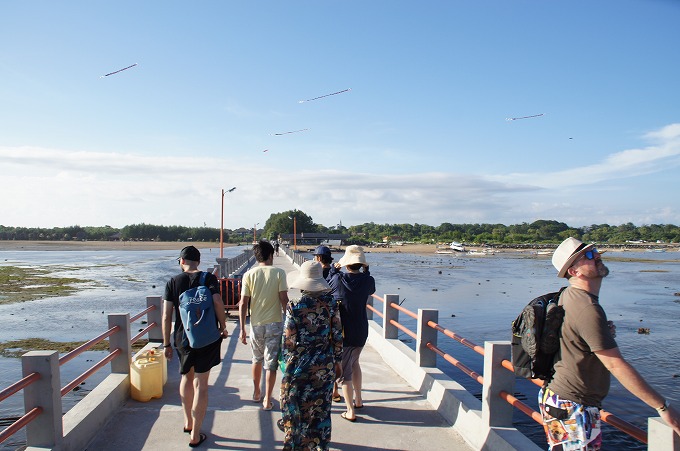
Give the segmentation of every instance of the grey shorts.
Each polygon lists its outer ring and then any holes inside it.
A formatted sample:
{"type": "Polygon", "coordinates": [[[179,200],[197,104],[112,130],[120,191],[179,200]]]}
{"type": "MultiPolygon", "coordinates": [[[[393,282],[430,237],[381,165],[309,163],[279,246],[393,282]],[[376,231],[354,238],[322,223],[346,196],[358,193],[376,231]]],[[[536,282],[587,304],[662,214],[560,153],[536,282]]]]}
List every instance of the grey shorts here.
{"type": "Polygon", "coordinates": [[[337,383],[342,384],[345,380],[350,381],[352,380],[352,377],[354,365],[357,365],[359,361],[360,355],[364,347],[353,347],[343,346],[342,355],[342,370],[343,372],[342,377],[337,380],[337,383]]]}
{"type": "Polygon", "coordinates": [[[263,325],[255,326],[251,325],[250,330],[250,342],[253,356],[252,363],[262,363],[265,370],[276,370],[278,367],[278,355],[281,345],[283,330],[283,322],[276,322],[263,325]]]}

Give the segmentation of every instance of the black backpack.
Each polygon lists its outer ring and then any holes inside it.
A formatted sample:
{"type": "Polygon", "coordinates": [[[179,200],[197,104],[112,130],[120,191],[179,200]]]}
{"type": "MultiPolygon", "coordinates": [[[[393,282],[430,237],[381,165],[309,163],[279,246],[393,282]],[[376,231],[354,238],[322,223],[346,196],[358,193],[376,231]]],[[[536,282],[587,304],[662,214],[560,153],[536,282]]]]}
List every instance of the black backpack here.
{"type": "Polygon", "coordinates": [[[512,324],[512,363],[516,375],[527,378],[537,378],[549,383],[554,373],[553,365],[559,358],[561,328],[564,316],[564,308],[558,304],[559,296],[566,287],[562,287],[558,292],[549,293],[533,299],[522,311],[512,324]]]}

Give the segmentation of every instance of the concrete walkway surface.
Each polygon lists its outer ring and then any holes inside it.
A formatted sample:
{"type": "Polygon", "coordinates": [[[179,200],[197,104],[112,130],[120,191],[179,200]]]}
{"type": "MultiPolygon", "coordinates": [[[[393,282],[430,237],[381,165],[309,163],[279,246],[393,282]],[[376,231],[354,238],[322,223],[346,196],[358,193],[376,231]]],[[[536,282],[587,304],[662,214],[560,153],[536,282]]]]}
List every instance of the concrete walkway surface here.
{"type": "MultiPolygon", "coordinates": [[[[357,421],[352,423],[339,417],[345,409],[342,402],[332,405],[332,450],[352,451],[367,450],[414,450],[433,449],[466,450],[472,449],[429,404],[424,398],[388,366],[374,349],[367,345],[361,357],[365,407],[357,412],[357,421]]],[[[208,411],[201,430],[209,437],[199,449],[226,450],[281,449],[284,435],[276,426],[276,421],[281,417],[278,399],[279,385],[275,386],[275,405],[273,411],[263,411],[261,404],[252,402],[251,354],[250,346],[241,344],[238,338],[239,328],[237,317],[232,316],[228,323],[229,337],[222,343],[223,363],[211,370],[208,411]]],[[[144,403],[129,399],[98,434],[86,449],[94,451],[166,450],[190,450],[188,434],[183,433],[183,417],[178,389],[180,380],[176,355],[168,364],[168,378],[162,398],[144,403]]],[[[282,253],[275,260],[274,264],[285,269],[291,281],[296,269],[282,253]]],[[[291,290],[289,297],[295,296],[291,290]]]]}

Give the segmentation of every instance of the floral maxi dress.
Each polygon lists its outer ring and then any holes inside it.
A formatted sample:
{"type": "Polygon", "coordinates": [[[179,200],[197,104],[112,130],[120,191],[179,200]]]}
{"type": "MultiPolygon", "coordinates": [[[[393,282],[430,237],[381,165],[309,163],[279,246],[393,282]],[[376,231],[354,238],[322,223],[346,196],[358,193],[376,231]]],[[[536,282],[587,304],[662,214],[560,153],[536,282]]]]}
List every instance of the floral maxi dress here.
{"type": "Polygon", "coordinates": [[[331,436],[331,406],[333,382],[336,378],[334,364],[341,361],[342,351],[342,333],[340,315],[333,298],[329,293],[314,297],[304,294],[301,298],[289,302],[285,319],[282,352],[285,365],[281,386],[281,400],[283,423],[285,435],[283,450],[328,450],[331,436]]]}

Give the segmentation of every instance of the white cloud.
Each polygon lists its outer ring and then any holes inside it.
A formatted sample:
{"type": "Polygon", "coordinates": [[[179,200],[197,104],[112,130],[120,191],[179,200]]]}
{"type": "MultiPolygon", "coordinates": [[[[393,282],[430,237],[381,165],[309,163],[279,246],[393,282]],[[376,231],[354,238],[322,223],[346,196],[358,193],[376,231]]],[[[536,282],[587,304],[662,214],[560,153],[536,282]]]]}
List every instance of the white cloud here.
{"type": "Polygon", "coordinates": [[[609,181],[625,178],[644,181],[644,174],[658,173],[680,163],[680,124],[672,124],[644,136],[657,142],[653,146],[614,153],[600,162],[581,167],[575,166],[551,173],[494,175],[447,172],[410,173],[356,172],[348,165],[347,169],[310,170],[303,167],[297,169],[251,162],[201,156],[169,157],[22,147],[0,147],[0,171],[3,175],[2,224],[16,226],[111,225],[117,227],[137,223],[220,226],[221,189],[237,186],[236,192],[225,194],[225,228],[235,228],[256,223],[263,225],[271,213],[299,209],[311,216],[316,222],[324,225],[374,223],[417,223],[437,225],[443,222],[462,223],[482,222],[511,224],[540,219],[557,219],[574,226],[598,223],[680,223],[680,213],[669,195],[659,199],[625,200],[627,190],[645,190],[644,184],[613,186],[609,181]]]}

